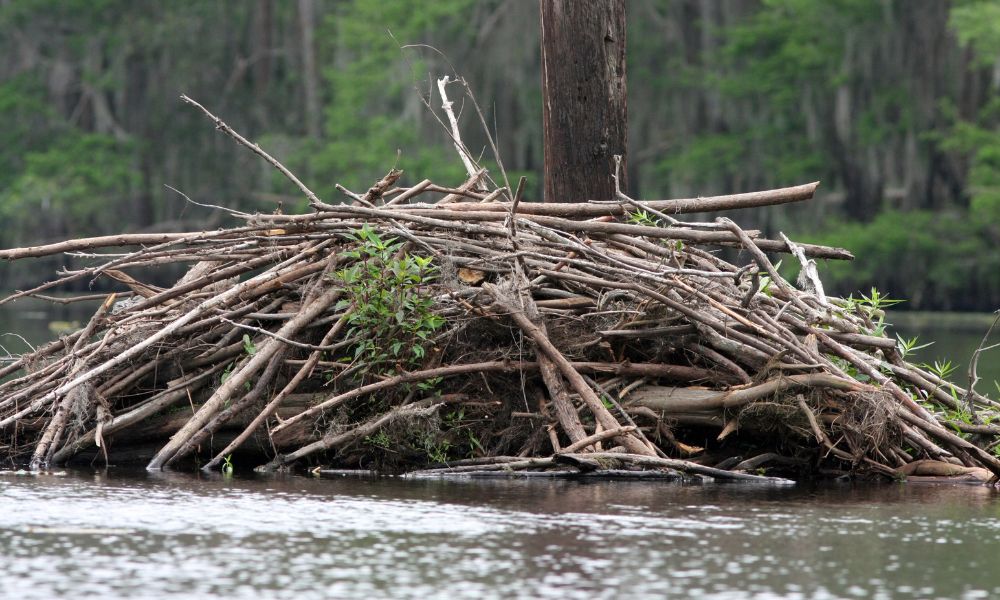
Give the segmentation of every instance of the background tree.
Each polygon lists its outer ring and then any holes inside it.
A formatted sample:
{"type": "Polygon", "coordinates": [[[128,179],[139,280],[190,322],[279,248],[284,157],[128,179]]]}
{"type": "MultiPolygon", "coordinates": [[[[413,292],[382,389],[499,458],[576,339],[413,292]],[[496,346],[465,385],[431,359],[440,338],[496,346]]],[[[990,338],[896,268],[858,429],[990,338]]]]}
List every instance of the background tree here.
{"type": "MultiPolygon", "coordinates": [[[[19,246],[78,235],[216,225],[220,213],[191,205],[164,185],[175,186],[196,201],[270,213],[280,200],[286,212],[302,208],[300,197],[266,165],[220,136],[176,98],[181,92],[197,98],[301,174],[326,201],[338,200],[333,183],[363,190],[398,159],[406,185],[427,177],[452,184],[465,177],[448,139],[423,103],[436,77],[456,72],[471,82],[510,175],[528,175],[527,200],[542,198],[543,132],[539,5],[521,0],[365,0],[223,3],[108,0],[27,0],[0,3],[0,246],[19,246]]],[[[908,307],[993,310],[1000,301],[1000,105],[1000,3],[992,0],[650,0],[628,3],[629,124],[627,178],[632,196],[650,198],[737,192],[822,180],[819,196],[808,205],[769,208],[740,216],[750,226],[850,247],[863,258],[851,265],[820,265],[832,291],[845,294],[875,286],[910,300],[908,307]]],[[[0,287],[24,287],[57,265],[4,265],[0,287]]],[[[474,152],[487,156],[484,134],[467,106],[463,109],[463,139],[474,152]]]]}

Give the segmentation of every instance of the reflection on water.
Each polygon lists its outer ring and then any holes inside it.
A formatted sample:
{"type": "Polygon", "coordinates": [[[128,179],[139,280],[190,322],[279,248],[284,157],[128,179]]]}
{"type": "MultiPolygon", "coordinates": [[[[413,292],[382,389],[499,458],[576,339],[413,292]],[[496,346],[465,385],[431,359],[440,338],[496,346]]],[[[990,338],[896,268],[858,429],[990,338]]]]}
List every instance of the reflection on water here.
{"type": "Polygon", "coordinates": [[[988,488],[919,485],[871,487],[776,488],[742,485],[683,486],[654,482],[587,483],[556,481],[315,480],[302,478],[207,481],[184,475],[116,477],[71,473],[65,477],[0,477],[0,540],[6,575],[0,579],[0,596],[14,598],[70,596],[168,598],[342,598],[346,597],[551,598],[688,597],[725,598],[832,598],[836,597],[983,598],[1000,596],[1000,575],[994,566],[1000,551],[1000,495],[988,488]]]}

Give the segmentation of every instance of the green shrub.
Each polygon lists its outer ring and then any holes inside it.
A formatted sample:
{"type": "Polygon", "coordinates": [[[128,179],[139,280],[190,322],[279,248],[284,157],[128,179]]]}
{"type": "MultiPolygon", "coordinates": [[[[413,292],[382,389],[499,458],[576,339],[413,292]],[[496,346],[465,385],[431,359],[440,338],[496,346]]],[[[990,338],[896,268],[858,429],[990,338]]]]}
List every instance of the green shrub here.
{"type": "Polygon", "coordinates": [[[347,297],[338,304],[338,308],[349,310],[348,319],[350,326],[347,337],[357,337],[358,341],[354,348],[353,360],[364,362],[366,372],[393,372],[397,365],[405,368],[419,366],[431,342],[431,335],[444,324],[444,319],[433,312],[434,301],[426,286],[436,278],[438,270],[432,259],[401,252],[401,244],[394,238],[384,239],[366,224],[354,233],[358,246],[343,253],[343,257],[354,260],[350,265],[336,272],[336,278],[343,282],[347,297]]]}

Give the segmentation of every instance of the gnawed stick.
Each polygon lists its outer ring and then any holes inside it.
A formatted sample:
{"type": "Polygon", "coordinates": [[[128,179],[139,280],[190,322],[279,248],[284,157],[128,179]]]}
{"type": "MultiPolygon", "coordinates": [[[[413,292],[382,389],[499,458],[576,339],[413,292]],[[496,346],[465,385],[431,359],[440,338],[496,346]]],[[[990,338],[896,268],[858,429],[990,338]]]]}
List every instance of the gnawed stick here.
{"type": "MultiPolygon", "coordinates": [[[[76,388],[73,393],[67,394],[59,403],[42,436],[36,445],[29,466],[30,470],[39,470],[47,467],[52,457],[55,447],[59,442],[65,428],[67,420],[71,411],[76,404],[84,405],[93,401],[93,390],[86,388],[76,388]]],[[[115,299],[115,294],[110,294],[91,318],[71,350],[71,354],[76,354],[90,337],[95,333],[105,313],[109,310],[115,299]]],[[[77,356],[69,372],[69,377],[82,369],[86,364],[87,356],[77,356]]]]}
{"type": "Polygon", "coordinates": [[[567,453],[571,454],[598,443],[602,441],[625,435],[636,431],[638,427],[631,425],[623,426],[616,429],[601,431],[581,439],[564,448],[560,453],[567,453]]]}
{"type": "MultiPolygon", "coordinates": [[[[814,182],[808,184],[765,191],[697,198],[666,200],[643,200],[644,205],[669,214],[680,214],[714,212],[737,209],[753,208],[808,200],[812,198],[820,182],[814,182]]],[[[565,202],[553,203],[525,202],[518,211],[523,214],[531,214],[566,217],[585,218],[600,216],[623,216],[627,211],[618,201],[610,202],[565,202]]],[[[449,206],[450,209],[476,211],[482,210],[504,212],[509,210],[510,202],[481,203],[469,202],[449,206]]]]}
{"type": "MultiPolygon", "coordinates": [[[[261,410],[239,435],[202,468],[206,471],[212,470],[218,466],[224,458],[238,448],[269,418],[276,412],[286,398],[295,391],[298,387],[313,371],[320,359],[322,351],[313,351],[309,357],[292,378],[275,397],[270,400],[263,410],[261,410]]],[[[348,321],[348,315],[343,315],[324,336],[320,344],[321,347],[330,343],[340,332],[348,321]]]]}
{"type": "Polygon", "coordinates": [[[682,472],[708,476],[716,479],[786,485],[794,484],[794,482],[788,479],[733,472],[715,468],[680,459],[667,459],[654,456],[620,453],[604,452],[602,453],[590,453],[573,455],[582,458],[601,461],[618,462],[647,467],[673,469],[682,472]]]}
{"type": "MultiPolygon", "coordinates": [[[[250,359],[244,367],[233,373],[213,394],[170,441],[162,447],[147,466],[147,470],[157,470],[176,459],[184,446],[229,400],[233,394],[259,372],[284,345],[279,339],[268,339],[250,359]]],[[[295,318],[285,323],[277,332],[279,337],[292,337],[336,302],[342,292],[340,288],[330,287],[320,296],[303,308],[295,318]]]]}
{"type": "Polygon", "coordinates": [[[214,415],[204,426],[184,443],[163,466],[169,466],[196,449],[202,442],[230,420],[244,411],[260,400],[271,387],[280,367],[287,348],[283,346],[277,348],[264,370],[248,393],[238,400],[233,402],[214,415]]]}
{"type": "MultiPolygon", "coordinates": [[[[496,304],[536,345],[557,367],[570,386],[580,397],[597,420],[606,429],[616,429],[621,427],[621,423],[606,409],[600,399],[579,373],[539,328],[519,309],[504,303],[502,293],[494,286],[485,283],[484,288],[492,294],[496,304]]],[[[615,438],[631,452],[638,454],[655,455],[641,440],[628,434],[615,438]]]]}
{"type": "Polygon", "coordinates": [[[988,452],[942,427],[935,422],[930,422],[922,419],[905,408],[901,406],[897,408],[896,413],[911,425],[921,429],[928,434],[946,443],[956,449],[970,454],[983,466],[990,470],[995,476],[1000,477],[1000,459],[988,452]]]}
{"type": "Polygon", "coordinates": [[[330,433],[317,441],[302,447],[292,453],[279,455],[270,462],[257,468],[258,471],[266,472],[273,471],[307,456],[347,444],[377,432],[381,428],[399,419],[427,417],[434,413],[442,404],[438,399],[431,398],[399,406],[378,417],[356,426],[343,433],[337,434],[330,433]]]}
{"type": "Polygon", "coordinates": [[[319,202],[319,198],[287,168],[267,153],[258,145],[249,141],[212,113],[203,106],[185,95],[181,95],[181,100],[199,109],[211,120],[215,123],[216,129],[222,131],[259,156],[263,158],[299,188],[310,202],[319,202]]]}
{"type": "Polygon", "coordinates": [[[446,113],[450,127],[450,134],[456,150],[469,176],[479,180],[477,168],[468,150],[461,139],[460,131],[458,121],[452,108],[453,102],[450,101],[447,94],[446,86],[453,81],[449,76],[445,76],[437,80],[437,84],[442,103],[442,108],[446,113]]]}
{"type": "Polygon", "coordinates": [[[550,396],[557,421],[572,443],[575,443],[587,437],[585,430],[565,388],[563,379],[554,363],[546,356],[540,355],[538,359],[541,376],[550,396]]]}
{"type": "Polygon", "coordinates": [[[566,458],[583,463],[590,464],[596,461],[604,469],[611,469],[613,464],[622,464],[657,469],[666,469],[691,474],[702,475],[721,480],[764,483],[775,485],[790,485],[795,483],[788,479],[735,472],[715,468],[680,459],[666,459],[654,456],[614,452],[594,452],[590,453],[561,453],[557,457],[505,462],[499,464],[422,470],[410,474],[411,477],[421,477],[462,474],[479,471],[512,471],[524,469],[544,469],[558,466],[557,458],[566,458]]]}
{"type": "Polygon", "coordinates": [[[779,394],[801,389],[828,389],[850,392],[875,391],[872,387],[851,379],[846,379],[823,373],[781,376],[753,385],[738,386],[725,391],[656,386],[645,386],[634,391],[629,397],[627,404],[647,407],[656,411],[670,412],[696,412],[738,408],[747,404],[779,394]]]}

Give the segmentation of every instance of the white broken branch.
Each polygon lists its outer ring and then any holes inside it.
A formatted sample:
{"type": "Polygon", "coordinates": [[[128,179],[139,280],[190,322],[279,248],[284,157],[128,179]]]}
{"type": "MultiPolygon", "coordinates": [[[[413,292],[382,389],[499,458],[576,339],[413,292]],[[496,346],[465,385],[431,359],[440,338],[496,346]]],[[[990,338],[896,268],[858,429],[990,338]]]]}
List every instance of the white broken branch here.
{"type": "Polygon", "coordinates": [[[475,177],[480,170],[475,164],[461,139],[458,121],[452,108],[453,104],[448,98],[446,91],[446,86],[454,81],[448,76],[445,76],[437,80],[438,87],[442,100],[442,107],[448,118],[451,128],[451,135],[457,152],[463,163],[470,178],[475,177]]]}

